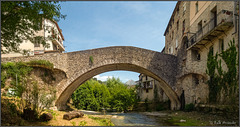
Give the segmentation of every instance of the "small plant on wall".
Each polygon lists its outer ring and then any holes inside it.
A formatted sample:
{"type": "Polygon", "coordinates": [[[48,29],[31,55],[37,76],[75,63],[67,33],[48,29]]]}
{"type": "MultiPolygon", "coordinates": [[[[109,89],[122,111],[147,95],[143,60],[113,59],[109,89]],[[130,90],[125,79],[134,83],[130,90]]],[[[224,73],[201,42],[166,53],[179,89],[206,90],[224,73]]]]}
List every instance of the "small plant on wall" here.
{"type": "Polygon", "coordinates": [[[91,65],[93,64],[93,56],[90,56],[89,59],[90,66],[91,65]]]}

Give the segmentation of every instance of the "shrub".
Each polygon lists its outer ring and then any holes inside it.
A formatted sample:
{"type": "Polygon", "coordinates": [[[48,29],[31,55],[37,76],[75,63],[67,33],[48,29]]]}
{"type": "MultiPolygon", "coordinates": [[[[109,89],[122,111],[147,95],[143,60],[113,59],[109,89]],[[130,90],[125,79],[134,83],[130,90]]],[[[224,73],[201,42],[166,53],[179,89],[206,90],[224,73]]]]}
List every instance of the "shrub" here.
{"type": "Polygon", "coordinates": [[[184,111],[189,112],[194,110],[194,104],[192,103],[188,104],[186,104],[185,107],[184,111]]]}

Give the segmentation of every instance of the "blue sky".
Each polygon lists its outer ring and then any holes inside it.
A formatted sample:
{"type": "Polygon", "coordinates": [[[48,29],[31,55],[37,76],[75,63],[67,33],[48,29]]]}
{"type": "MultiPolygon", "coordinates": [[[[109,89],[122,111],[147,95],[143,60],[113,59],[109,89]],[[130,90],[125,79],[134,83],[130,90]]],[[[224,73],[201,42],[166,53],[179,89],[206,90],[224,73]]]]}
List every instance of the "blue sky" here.
{"type": "MultiPolygon", "coordinates": [[[[63,35],[65,39],[64,45],[66,46],[66,51],[68,52],[91,49],[103,47],[114,46],[133,46],[152,50],[161,52],[165,44],[165,40],[163,35],[169,20],[177,1],[151,1],[153,2],[145,1],[69,1],[65,2],[60,2],[61,6],[61,13],[67,15],[65,20],[61,19],[58,23],[60,27],[63,31],[63,35]]],[[[139,73],[132,72],[126,71],[111,71],[113,72],[108,72],[97,75],[98,79],[105,80],[109,76],[119,77],[123,82],[125,82],[130,79],[134,80],[138,80],[139,73]]]]}

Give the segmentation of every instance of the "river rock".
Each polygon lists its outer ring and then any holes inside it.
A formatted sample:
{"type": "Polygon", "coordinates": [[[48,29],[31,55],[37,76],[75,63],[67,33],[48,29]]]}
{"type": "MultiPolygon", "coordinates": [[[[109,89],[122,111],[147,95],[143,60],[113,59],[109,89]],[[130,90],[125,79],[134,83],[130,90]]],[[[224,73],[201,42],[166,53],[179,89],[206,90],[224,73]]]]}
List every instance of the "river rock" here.
{"type": "Polygon", "coordinates": [[[186,122],[186,120],[181,119],[180,122],[186,122]]]}

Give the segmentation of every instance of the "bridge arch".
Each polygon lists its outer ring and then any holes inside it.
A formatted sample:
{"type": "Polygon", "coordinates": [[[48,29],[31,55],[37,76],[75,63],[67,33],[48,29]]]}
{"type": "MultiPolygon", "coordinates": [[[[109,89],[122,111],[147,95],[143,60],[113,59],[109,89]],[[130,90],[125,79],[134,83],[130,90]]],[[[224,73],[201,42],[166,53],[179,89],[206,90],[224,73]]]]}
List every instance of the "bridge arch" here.
{"type": "Polygon", "coordinates": [[[116,64],[111,64],[105,65],[95,68],[92,69],[81,75],[77,78],[71,83],[68,86],[62,93],[58,98],[56,102],[56,106],[61,110],[61,108],[65,108],[64,106],[69,98],[76,89],[83,83],[96,75],[106,72],[111,71],[120,70],[131,71],[145,74],[157,80],[161,83],[160,87],[161,87],[169,98],[171,102],[171,109],[175,110],[179,108],[180,104],[179,99],[177,95],[173,90],[170,85],[165,82],[162,78],[158,76],[154,73],[149,70],[148,70],[136,65],[127,63],[114,63],[116,64]]]}

